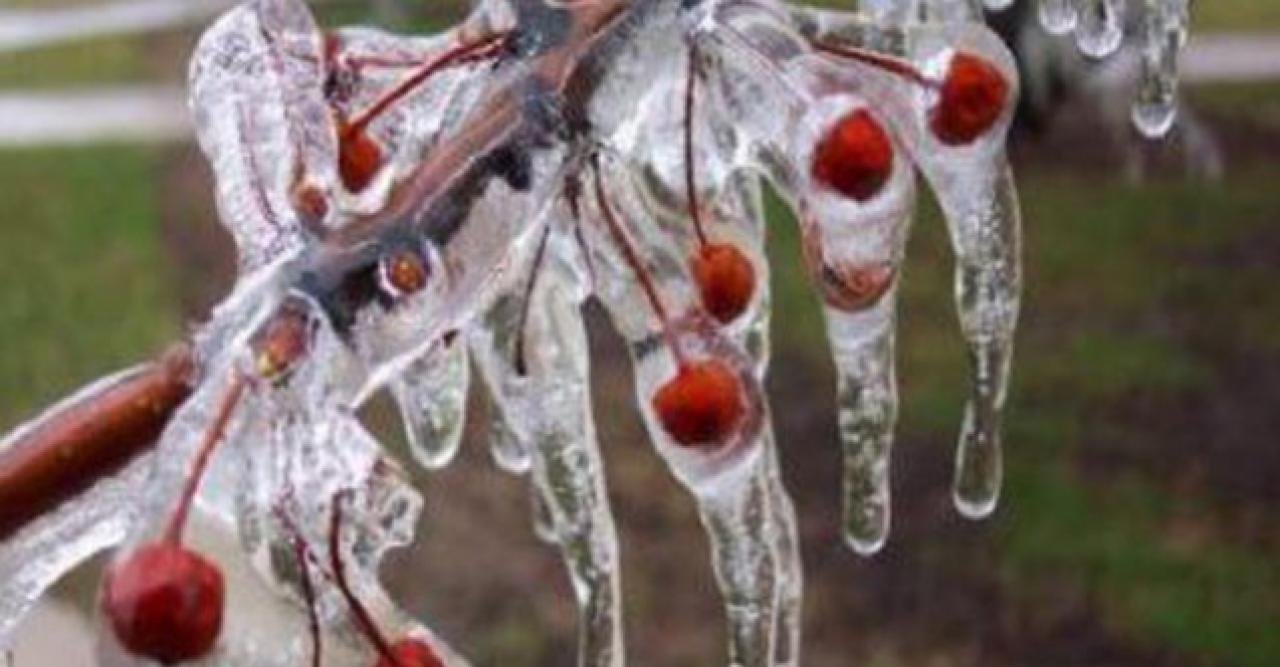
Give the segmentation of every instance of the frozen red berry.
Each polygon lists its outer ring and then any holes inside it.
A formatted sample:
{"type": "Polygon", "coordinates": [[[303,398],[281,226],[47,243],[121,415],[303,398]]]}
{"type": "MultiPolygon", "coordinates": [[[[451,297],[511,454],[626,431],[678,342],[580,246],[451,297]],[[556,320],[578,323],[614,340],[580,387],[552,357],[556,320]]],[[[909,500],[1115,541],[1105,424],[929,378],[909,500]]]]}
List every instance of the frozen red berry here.
{"type": "Polygon", "coordinates": [[[652,398],[652,405],[664,430],[680,445],[691,446],[722,443],[743,419],[746,409],[740,377],[726,364],[718,360],[708,360],[683,365],[675,377],[662,386],[652,398]]]}
{"type": "Polygon", "coordinates": [[[340,122],[339,129],[340,144],[339,151],[339,173],[344,186],[351,192],[358,193],[364,190],[372,181],[382,166],[383,152],[378,143],[361,128],[351,126],[340,122]]]}
{"type": "Polygon", "coordinates": [[[223,576],[217,566],[196,553],[171,542],[158,542],[141,546],[124,560],[112,565],[106,573],[103,597],[103,608],[113,631],[122,646],[130,652],[168,665],[203,657],[210,651],[218,638],[222,625],[225,593],[223,576]]]}
{"type": "Polygon", "coordinates": [[[391,656],[395,659],[394,663],[386,656],[382,656],[376,664],[376,667],[444,667],[444,663],[430,646],[418,639],[408,638],[396,642],[390,649],[391,656]]]}
{"type": "Polygon", "coordinates": [[[1009,94],[1009,84],[1004,75],[989,61],[965,52],[958,52],[953,56],[939,91],[939,100],[930,115],[930,128],[941,143],[956,146],[970,143],[991,129],[1004,111],[1009,94]]]}
{"type": "Polygon", "coordinates": [[[703,245],[698,253],[691,259],[691,270],[699,289],[704,309],[722,323],[729,323],[736,319],[748,308],[755,293],[755,270],[750,260],[736,247],[730,244],[713,243],[703,245]]]}
{"type": "Polygon", "coordinates": [[[811,169],[813,178],[820,184],[854,200],[866,201],[878,194],[891,176],[894,158],[893,146],[885,129],[866,109],[858,109],[842,117],[826,131],[815,149],[811,169]]]}

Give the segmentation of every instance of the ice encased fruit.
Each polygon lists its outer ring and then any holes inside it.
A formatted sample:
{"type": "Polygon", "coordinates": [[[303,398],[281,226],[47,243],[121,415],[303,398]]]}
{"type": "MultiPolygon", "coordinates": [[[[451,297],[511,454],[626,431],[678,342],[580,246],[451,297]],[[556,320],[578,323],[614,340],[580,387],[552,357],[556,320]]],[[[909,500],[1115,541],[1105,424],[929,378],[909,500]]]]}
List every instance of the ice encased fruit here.
{"type": "Polygon", "coordinates": [[[159,542],[143,545],[110,567],[105,575],[102,605],[116,638],[130,652],[169,664],[200,658],[209,652],[217,640],[222,626],[225,591],[223,577],[217,566],[195,552],[172,543],[159,542]]]}

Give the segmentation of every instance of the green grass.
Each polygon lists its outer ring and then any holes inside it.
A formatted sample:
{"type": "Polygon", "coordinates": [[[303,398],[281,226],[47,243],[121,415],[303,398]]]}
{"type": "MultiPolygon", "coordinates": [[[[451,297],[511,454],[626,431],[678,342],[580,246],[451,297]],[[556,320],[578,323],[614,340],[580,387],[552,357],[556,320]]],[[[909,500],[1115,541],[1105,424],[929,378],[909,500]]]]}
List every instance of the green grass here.
{"type": "Polygon", "coordinates": [[[149,73],[143,47],[138,39],[131,37],[106,37],[60,45],[50,48],[0,54],[0,88],[53,89],[75,86],[104,86],[144,82],[149,73]]]}
{"type": "Polygon", "coordinates": [[[1002,563],[1012,588],[1034,605],[1036,596],[1052,595],[1066,585],[1085,590],[1102,604],[1105,623],[1127,632],[1148,645],[1165,647],[1217,663],[1246,667],[1269,667],[1280,658],[1280,634],[1273,630],[1280,622],[1280,573],[1274,555],[1209,540],[1179,539],[1177,525],[1213,524],[1214,517],[1186,499],[1175,496],[1148,480],[1124,479],[1105,485],[1075,478],[1065,467],[1047,465],[1024,454],[1015,456],[1009,475],[1010,517],[1003,530],[1002,563]]]}
{"type": "Polygon", "coordinates": [[[0,241],[0,398],[0,424],[9,425],[83,382],[154,352],[177,333],[176,306],[170,291],[171,273],[160,246],[159,221],[153,187],[153,161],[146,151],[116,147],[73,150],[0,151],[0,196],[6,216],[0,241]]]}
{"type": "Polygon", "coordinates": [[[1265,31],[1280,28],[1280,4],[1266,0],[1207,0],[1193,3],[1192,14],[1193,30],[1214,31],[1265,31]]]}

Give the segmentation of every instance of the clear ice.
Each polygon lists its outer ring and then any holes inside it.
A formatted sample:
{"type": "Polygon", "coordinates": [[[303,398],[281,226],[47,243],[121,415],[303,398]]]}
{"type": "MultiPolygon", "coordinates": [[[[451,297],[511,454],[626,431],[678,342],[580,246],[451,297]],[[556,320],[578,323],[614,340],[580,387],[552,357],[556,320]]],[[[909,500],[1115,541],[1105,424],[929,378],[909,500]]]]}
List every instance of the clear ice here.
{"type": "MultiPolygon", "coordinates": [[[[483,0],[461,25],[435,36],[398,36],[367,28],[320,29],[302,0],[253,0],[233,9],[207,30],[192,59],[190,93],[199,142],[213,169],[219,216],[239,248],[240,281],[193,336],[197,370],[193,394],[172,418],[154,451],[0,543],[0,639],[59,576],[98,551],[115,546],[120,559],[177,526],[186,544],[217,564],[228,583],[226,626],[202,665],[372,665],[400,638],[424,642],[450,667],[468,663],[422,621],[402,611],[377,574],[386,551],[413,542],[422,499],[401,467],[355,416],[370,396],[387,389],[401,411],[413,462],[431,471],[450,465],[461,443],[472,376],[489,395],[494,463],[529,480],[535,531],[561,555],[579,610],[578,666],[625,665],[618,544],[593,413],[584,303],[598,301],[627,342],[634,367],[636,402],[656,451],[699,508],[728,627],[729,666],[801,665],[802,568],[794,507],[783,482],[788,442],[775,436],[763,387],[769,364],[770,298],[763,191],[772,186],[796,214],[808,273],[822,301],[834,364],[844,541],[861,555],[877,552],[890,536],[891,449],[899,404],[894,359],[898,283],[921,180],[938,196],[955,253],[955,300],[971,366],[969,398],[956,452],[954,501],[961,514],[977,519],[995,510],[1002,473],[1000,430],[1020,295],[1020,214],[1004,142],[1018,90],[1013,58],[982,23],[977,0],[864,0],[856,12],[793,8],[775,0],[614,0],[549,7],[538,0],[483,0]],[[839,192],[817,175],[818,146],[855,112],[882,128],[891,162],[865,197],[839,192]],[[1004,87],[973,136],[944,140],[936,125],[953,67],[969,59],[1004,87]],[[729,315],[712,311],[701,256],[728,247],[749,284],[729,315]],[[687,433],[671,415],[673,394],[677,414],[704,400],[687,433]],[[195,497],[185,525],[172,521],[189,488],[195,497]],[[677,387],[699,369],[705,384],[677,387]]],[[[1050,31],[1075,33],[1083,50],[1099,57],[1116,49],[1127,29],[1141,44],[1145,73],[1133,119],[1148,135],[1162,134],[1173,120],[1176,54],[1186,38],[1187,0],[1147,0],[1138,12],[1121,0],[1041,0],[1040,13],[1050,31]]],[[[0,451],[138,371],[96,382],[9,436],[0,451]]],[[[112,666],[152,664],[127,652],[101,622],[100,660],[112,666]]]]}

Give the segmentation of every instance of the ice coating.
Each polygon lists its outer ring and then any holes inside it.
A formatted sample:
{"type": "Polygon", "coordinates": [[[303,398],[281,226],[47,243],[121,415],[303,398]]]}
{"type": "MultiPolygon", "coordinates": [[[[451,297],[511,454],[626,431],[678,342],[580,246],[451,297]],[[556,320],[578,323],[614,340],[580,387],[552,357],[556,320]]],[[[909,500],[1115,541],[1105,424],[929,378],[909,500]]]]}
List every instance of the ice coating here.
{"type": "MultiPolygon", "coordinates": [[[[729,665],[799,665],[803,576],[794,507],[783,483],[787,442],[775,437],[762,387],[769,362],[770,295],[761,184],[768,179],[796,213],[807,270],[823,303],[838,379],[836,395],[845,541],[862,554],[877,551],[889,536],[891,445],[898,403],[893,363],[897,289],[919,172],[940,201],[956,256],[955,298],[971,364],[970,397],[956,455],[955,500],[962,514],[976,518],[994,510],[1002,474],[999,431],[1020,292],[1020,218],[1004,144],[1018,85],[1010,55],[980,22],[975,0],[866,0],[859,12],[795,9],[774,0],[602,0],[590,3],[482,2],[462,24],[433,37],[402,37],[363,27],[321,31],[301,0],[258,0],[231,11],[208,31],[192,59],[191,97],[201,145],[213,166],[220,216],[239,246],[241,275],[233,293],[194,334],[196,391],[170,422],[155,454],[3,543],[0,558],[6,577],[0,635],[54,578],[96,549],[123,542],[119,558],[170,531],[188,488],[197,501],[179,535],[222,570],[227,582],[228,626],[204,665],[309,664],[373,665],[402,639],[420,640],[452,667],[466,663],[418,620],[402,612],[377,577],[386,550],[412,541],[422,498],[355,415],[369,397],[387,387],[400,404],[416,461],[429,468],[447,466],[458,446],[473,361],[493,400],[495,461],[530,480],[537,534],[560,549],[580,610],[579,665],[624,665],[618,548],[591,407],[588,350],[580,306],[595,297],[630,347],[638,407],[654,447],[698,507],[726,611],[729,665]],[[91,525],[42,569],[21,562],[21,554],[91,525]],[[202,451],[210,453],[206,474],[194,474],[202,451]]],[[[1135,121],[1154,132],[1172,121],[1176,53],[1185,38],[1186,2],[1147,1],[1145,80],[1135,121]]],[[[1110,51],[1134,6],[1115,0],[1045,0],[1042,8],[1099,54],[1110,51]]],[[[123,653],[104,624],[102,657],[106,664],[143,664],[123,653]]]]}

